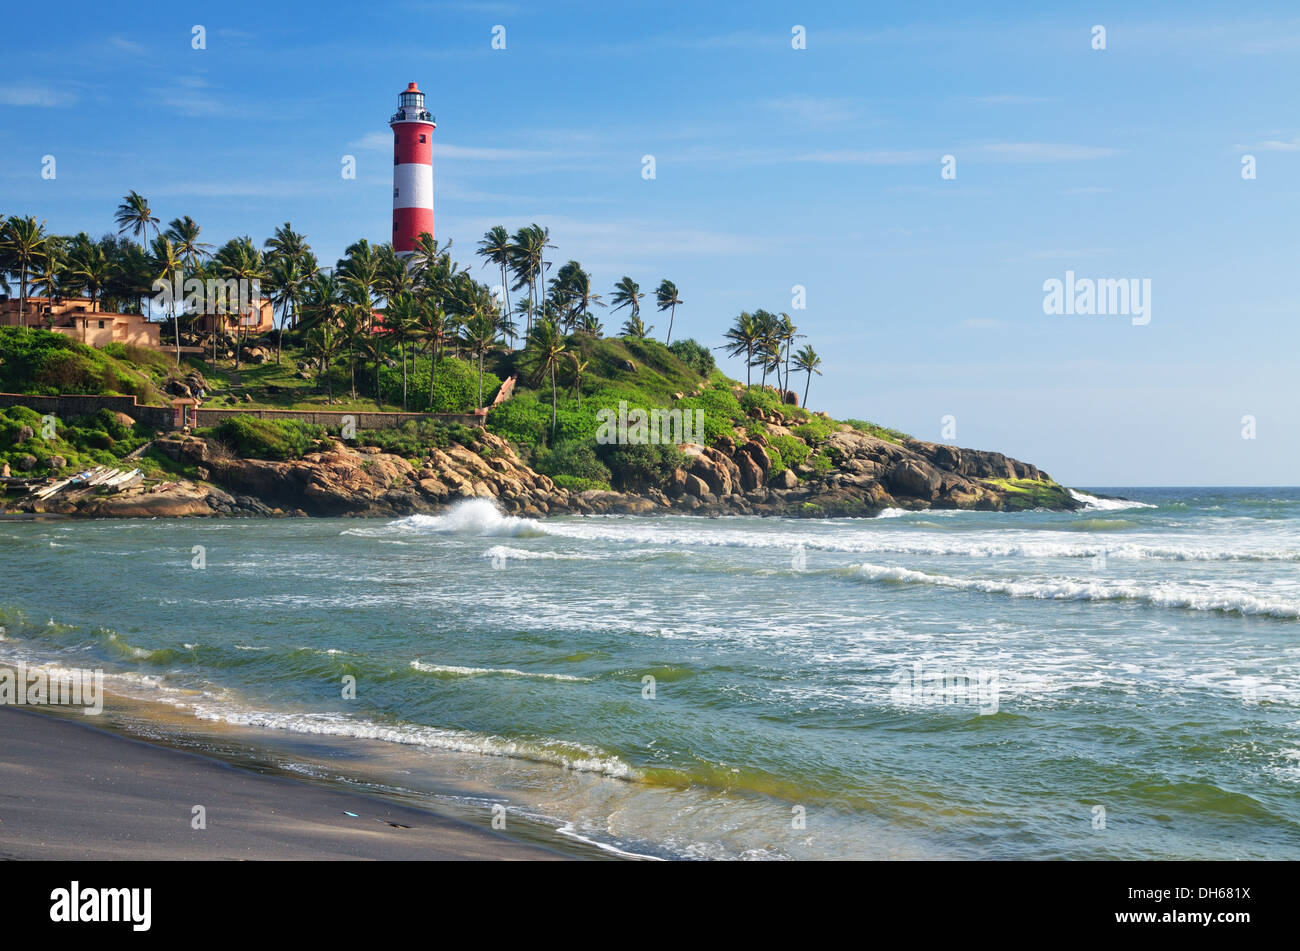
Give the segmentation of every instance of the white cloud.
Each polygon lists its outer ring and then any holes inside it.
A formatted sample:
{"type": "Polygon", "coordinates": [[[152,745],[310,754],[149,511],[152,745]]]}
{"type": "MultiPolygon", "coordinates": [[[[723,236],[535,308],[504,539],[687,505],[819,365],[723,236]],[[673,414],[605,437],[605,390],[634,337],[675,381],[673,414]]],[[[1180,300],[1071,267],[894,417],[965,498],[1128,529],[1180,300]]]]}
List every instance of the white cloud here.
{"type": "Polygon", "coordinates": [[[860,111],[855,100],[844,98],[789,95],[767,100],[762,104],[767,108],[784,114],[805,122],[823,124],[851,121],[859,117],[860,111]]]}
{"type": "Polygon", "coordinates": [[[0,105],[17,106],[59,107],[77,102],[77,95],[67,90],[41,86],[16,84],[12,85],[0,86],[0,105]]]}

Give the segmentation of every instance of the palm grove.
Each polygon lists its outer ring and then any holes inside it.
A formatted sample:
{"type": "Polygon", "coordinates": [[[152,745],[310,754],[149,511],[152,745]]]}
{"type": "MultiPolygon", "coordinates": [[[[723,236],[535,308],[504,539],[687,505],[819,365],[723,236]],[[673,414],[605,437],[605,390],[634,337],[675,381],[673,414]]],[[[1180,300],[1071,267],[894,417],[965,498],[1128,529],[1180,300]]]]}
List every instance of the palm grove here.
{"type": "MultiPolygon", "coordinates": [[[[579,340],[603,338],[606,330],[596,311],[606,308],[623,319],[617,337],[645,341],[654,329],[642,314],[647,295],[630,276],[618,281],[606,301],[578,260],[554,267],[549,229],[533,223],[512,234],[502,225],[487,230],[475,251],[492,278],[500,278],[496,292],[451,257],[451,241],[440,245],[426,232],[405,260],[388,244],[352,243],[333,267],[322,267],[304,235],[285,222],[259,247],[250,236],[232,238],[219,247],[203,242],[201,227],[189,216],[174,218],[164,227],[144,197],[132,190],[115,210],[116,233],[93,239],[84,232],[69,237],[50,234],[33,217],[0,217],[0,293],[17,292],[21,325],[36,324],[29,298],[89,297],[92,309],[144,314],[157,282],[198,281],[259,287],[279,316],[274,334],[275,360],[280,362],[286,343],[301,349],[332,400],[336,376],[341,372],[354,401],[362,394],[383,406],[386,400],[405,409],[448,409],[434,398],[441,363],[451,357],[469,361],[477,375],[476,406],[483,406],[485,360],[498,351],[518,356],[514,363],[536,389],[549,392],[553,431],[562,387],[581,402],[587,365],[579,340]],[[419,366],[420,390],[412,386],[419,366]]],[[[726,334],[725,352],[745,359],[748,385],[754,370],[783,390],[790,389],[792,373],[805,374],[802,403],[821,362],[811,346],[793,347],[800,334],[788,315],[759,310],[741,313],[726,334]]],[[[162,321],[179,365],[182,345],[201,346],[206,357],[228,359],[237,371],[248,340],[252,301],[222,298],[195,308],[173,298],[162,321]],[[207,321],[205,340],[195,330],[203,313],[221,315],[207,321]]],[[[680,355],[706,351],[690,339],[672,343],[676,312],[683,302],[673,281],[663,279],[653,293],[653,306],[666,321],[664,343],[680,355]]]]}

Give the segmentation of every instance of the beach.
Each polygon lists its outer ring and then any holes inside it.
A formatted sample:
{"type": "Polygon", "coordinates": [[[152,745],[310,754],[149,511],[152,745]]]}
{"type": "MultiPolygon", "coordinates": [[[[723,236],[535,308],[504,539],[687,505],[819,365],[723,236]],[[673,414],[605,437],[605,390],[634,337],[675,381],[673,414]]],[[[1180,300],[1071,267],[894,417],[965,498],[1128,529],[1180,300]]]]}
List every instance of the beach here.
{"type": "Polygon", "coordinates": [[[512,840],[485,828],[372,797],[232,766],[209,757],[147,743],[99,729],[71,717],[0,706],[0,858],[7,860],[550,860],[564,858],[556,851],[512,840]],[[194,805],[206,807],[206,829],[192,829],[194,805]]]}
{"type": "Polygon", "coordinates": [[[91,745],[69,761],[103,765],[90,787],[41,752],[53,746],[10,727],[1,791],[27,812],[3,820],[13,854],[39,854],[44,841],[141,858],[173,846],[207,856],[532,856],[531,846],[570,856],[662,859],[1174,859],[1300,858],[1295,744],[1300,493],[1293,489],[1098,489],[1077,513],[890,510],[878,518],[516,517],[476,499],[440,514],[395,519],[203,519],[0,523],[0,665],[103,671],[106,704],[102,717],[72,713],[76,734],[48,718],[35,722],[91,745]],[[174,798],[156,799],[165,784],[122,777],[82,721],[233,765],[113,741],[156,769],[173,770],[174,798]],[[345,793],[453,820],[385,823],[387,805],[341,806],[345,793]],[[209,806],[208,833],[190,833],[190,807],[209,806]]]}

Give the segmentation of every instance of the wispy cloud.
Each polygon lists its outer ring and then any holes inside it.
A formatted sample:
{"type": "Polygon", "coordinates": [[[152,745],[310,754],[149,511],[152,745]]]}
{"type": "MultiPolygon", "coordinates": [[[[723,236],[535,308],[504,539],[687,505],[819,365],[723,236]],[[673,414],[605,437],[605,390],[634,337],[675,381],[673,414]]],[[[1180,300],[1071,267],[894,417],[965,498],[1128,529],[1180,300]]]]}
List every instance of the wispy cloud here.
{"type": "Polygon", "coordinates": [[[891,165],[915,164],[937,160],[942,153],[938,150],[867,150],[834,149],[802,153],[792,157],[794,162],[836,164],[891,165]]]}
{"type": "Polygon", "coordinates": [[[107,38],[106,43],[119,51],[137,55],[143,55],[146,51],[144,46],[134,41],[128,39],[119,35],[114,35],[107,38]]]}
{"type": "Polygon", "coordinates": [[[845,98],[798,95],[788,95],[763,101],[764,107],[806,123],[819,124],[831,124],[857,120],[861,115],[860,105],[854,100],[845,98]]]}
{"type": "Polygon", "coordinates": [[[1288,140],[1265,140],[1254,145],[1236,146],[1237,149],[1250,149],[1258,151],[1300,151],[1300,135],[1288,140]]]}
{"type": "MultiPolygon", "coordinates": [[[[532,149],[508,149],[488,147],[464,146],[443,142],[434,142],[434,161],[442,159],[502,162],[535,162],[548,161],[565,157],[561,152],[532,149]]],[[[382,151],[391,149],[393,140],[391,132],[374,131],[365,134],[349,143],[350,147],[361,150],[382,151]]]]}
{"type": "Polygon", "coordinates": [[[1035,142],[1005,142],[977,146],[970,150],[996,160],[1023,162],[1044,162],[1077,161],[1107,158],[1120,154],[1119,150],[1111,148],[1070,144],[1035,142]]]}
{"type": "Polygon", "coordinates": [[[1008,105],[1035,104],[1058,101],[1051,97],[1032,96],[1013,94],[999,94],[975,97],[973,101],[981,104],[996,105],[1008,105]]]}
{"type": "Polygon", "coordinates": [[[58,89],[46,86],[26,85],[0,85],[0,105],[11,106],[57,107],[75,103],[78,97],[75,93],[65,89],[58,89]]]}

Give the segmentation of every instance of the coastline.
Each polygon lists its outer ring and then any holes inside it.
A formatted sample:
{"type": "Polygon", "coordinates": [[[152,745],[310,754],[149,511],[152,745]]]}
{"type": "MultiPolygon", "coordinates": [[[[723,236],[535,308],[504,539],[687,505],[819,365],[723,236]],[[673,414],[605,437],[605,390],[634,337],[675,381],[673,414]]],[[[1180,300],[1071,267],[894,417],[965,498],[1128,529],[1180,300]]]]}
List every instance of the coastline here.
{"type": "Polygon", "coordinates": [[[0,807],[0,857],[6,860],[442,860],[537,861],[611,857],[606,854],[530,842],[425,809],[322,782],[294,778],[249,760],[238,765],[210,756],[160,744],[84,722],[86,717],[0,706],[0,764],[9,791],[0,807]],[[205,805],[207,829],[191,829],[193,806],[205,805]]]}

